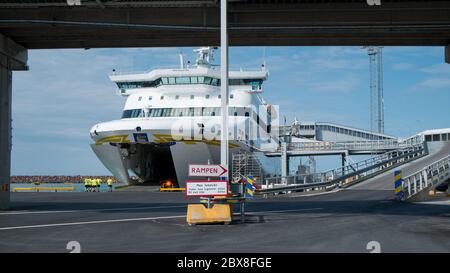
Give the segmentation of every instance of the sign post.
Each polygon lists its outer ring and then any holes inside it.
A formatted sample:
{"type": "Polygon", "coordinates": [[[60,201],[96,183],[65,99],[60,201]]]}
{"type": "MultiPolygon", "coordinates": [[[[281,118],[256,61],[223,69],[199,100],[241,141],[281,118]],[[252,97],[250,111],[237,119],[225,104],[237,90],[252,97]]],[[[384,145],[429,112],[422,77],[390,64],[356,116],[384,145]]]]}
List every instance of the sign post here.
{"type": "MultiPolygon", "coordinates": [[[[221,82],[220,86],[221,90],[221,112],[222,116],[221,133],[221,141],[220,145],[221,149],[221,165],[227,168],[229,160],[228,147],[228,109],[229,101],[228,78],[228,41],[227,18],[227,0],[221,0],[220,16],[221,20],[220,40],[221,62],[220,70],[221,72],[221,82]]],[[[229,178],[228,177],[220,176],[224,179],[229,178]]]]}

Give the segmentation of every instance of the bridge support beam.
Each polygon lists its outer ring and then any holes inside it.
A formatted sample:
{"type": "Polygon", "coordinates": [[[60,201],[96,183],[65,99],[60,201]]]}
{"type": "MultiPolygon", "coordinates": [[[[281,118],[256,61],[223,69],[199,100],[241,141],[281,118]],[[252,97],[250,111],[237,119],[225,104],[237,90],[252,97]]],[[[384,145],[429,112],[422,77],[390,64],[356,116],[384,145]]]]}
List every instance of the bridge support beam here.
{"type": "Polygon", "coordinates": [[[21,46],[2,34],[0,34],[0,210],[4,210],[9,209],[10,197],[10,172],[11,164],[12,132],[11,119],[12,105],[12,71],[17,70],[27,70],[27,49],[21,46]]]}
{"type": "Polygon", "coordinates": [[[450,45],[446,45],[448,46],[445,46],[445,62],[448,64],[450,64],[450,45]]]}
{"type": "Polygon", "coordinates": [[[341,154],[341,159],[342,173],[344,174],[345,167],[348,165],[348,158],[349,154],[347,150],[346,152],[341,154]]]}

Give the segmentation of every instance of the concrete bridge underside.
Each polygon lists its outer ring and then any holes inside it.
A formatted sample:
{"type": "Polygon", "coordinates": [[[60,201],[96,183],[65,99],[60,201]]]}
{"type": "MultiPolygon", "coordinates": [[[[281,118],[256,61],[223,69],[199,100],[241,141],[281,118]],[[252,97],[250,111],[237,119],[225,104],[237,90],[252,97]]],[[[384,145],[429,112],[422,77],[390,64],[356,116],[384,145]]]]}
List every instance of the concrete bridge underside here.
{"type": "MultiPolygon", "coordinates": [[[[219,45],[219,1],[214,0],[180,1],[169,1],[81,0],[81,6],[68,6],[65,0],[47,1],[40,0],[30,1],[7,1],[0,1],[0,32],[29,49],[58,48],[134,47],[196,46],[203,45],[219,45]]],[[[339,45],[448,45],[450,41],[450,1],[402,0],[381,0],[382,6],[369,6],[366,0],[304,1],[295,0],[247,1],[231,0],[229,4],[229,36],[230,46],[339,45]]]]}

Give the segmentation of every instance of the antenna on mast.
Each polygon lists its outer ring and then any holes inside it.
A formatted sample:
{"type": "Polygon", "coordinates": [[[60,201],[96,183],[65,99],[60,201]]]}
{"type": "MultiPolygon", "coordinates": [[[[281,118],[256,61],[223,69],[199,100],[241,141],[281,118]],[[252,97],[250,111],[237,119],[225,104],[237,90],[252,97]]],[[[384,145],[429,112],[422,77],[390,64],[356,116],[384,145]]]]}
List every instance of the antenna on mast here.
{"type": "Polygon", "coordinates": [[[180,69],[182,69],[186,68],[186,66],[183,52],[180,50],[179,55],[180,65],[180,69]]]}

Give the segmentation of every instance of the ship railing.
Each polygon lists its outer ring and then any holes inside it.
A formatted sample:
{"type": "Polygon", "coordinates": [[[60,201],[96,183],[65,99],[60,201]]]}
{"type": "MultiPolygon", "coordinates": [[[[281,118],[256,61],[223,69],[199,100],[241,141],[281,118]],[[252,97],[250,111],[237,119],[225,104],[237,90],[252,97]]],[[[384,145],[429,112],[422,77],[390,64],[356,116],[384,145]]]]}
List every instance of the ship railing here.
{"type": "MultiPolygon", "coordinates": [[[[136,71],[115,71],[110,74],[112,76],[130,75],[137,74],[147,74],[154,70],[163,69],[169,69],[173,71],[185,71],[190,68],[194,68],[198,67],[195,65],[191,65],[193,66],[187,66],[184,68],[177,67],[171,66],[158,66],[150,68],[151,69],[136,71]]],[[[253,68],[232,67],[229,68],[230,71],[245,72],[254,72],[261,71],[261,69],[253,68]]],[[[220,65],[215,64],[211,64],[207,66],[209,66],[214,69],[219,68],[220,68],[220,65]]]]}
{"type": "MultiPolygon", "coordinates": [[[[330,142],[326,141],[316,142],[297,142],[288,144],[288,151],[331,151],[329,150],[344,151],[352,150],[355,151],[368,151],[387,150],[400,149],[409,147],[414,146],[420,146],[424,143],[420,140],[411,141],[407,142],[400,142],[396,140],[381,140],[379,141],[360,141],[338,142],[330,142]]],[[[281,151],[281,148],[277,149],[281,151]]]]}

